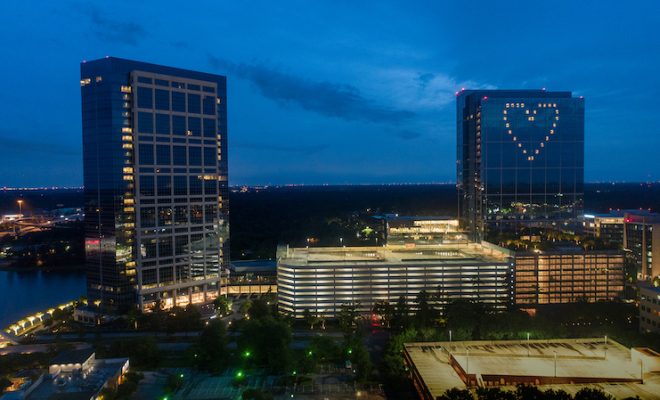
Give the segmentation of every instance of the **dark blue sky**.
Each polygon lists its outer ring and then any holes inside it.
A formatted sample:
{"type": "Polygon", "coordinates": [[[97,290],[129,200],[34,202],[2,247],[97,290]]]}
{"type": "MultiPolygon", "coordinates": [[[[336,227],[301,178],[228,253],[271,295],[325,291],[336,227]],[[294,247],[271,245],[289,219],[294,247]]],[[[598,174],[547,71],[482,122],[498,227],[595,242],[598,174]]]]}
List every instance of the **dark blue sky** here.
{"type": "Polygon", "coordinates": [[[232,184],[441,182],[455,180],[455,91],[461,88],[543,88],[571,91],[586,98],[586,180],[660,180],[660,111],[660,1],[402,1],[398,2],[316,1],[235,1],[180,2],[115,0],[104,2],[3,0],[0,5],[0,42],[1,46],[0,135],[0,186],[82,185],[79,61],[110,55],[228,75],[230,178],[232,184]]]}

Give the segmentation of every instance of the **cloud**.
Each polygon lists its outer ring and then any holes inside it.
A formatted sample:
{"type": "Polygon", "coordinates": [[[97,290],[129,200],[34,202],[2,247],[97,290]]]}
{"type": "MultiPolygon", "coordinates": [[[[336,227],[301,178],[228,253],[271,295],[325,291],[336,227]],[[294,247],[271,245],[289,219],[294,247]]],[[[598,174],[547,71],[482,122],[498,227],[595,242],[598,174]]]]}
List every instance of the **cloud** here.
{"type": "Polygon", "coordinates": [[[238,64],[212,56],[208,56],[210,67],[226,71],[239,77],[250,81],[258,88],[263,96],[281,103],[288,103],[295,104],[306,110],[318,113],[326,116],[344,119],[350,121],[366,121],[380,123],[398,124],[411,119],[415,116],[414,112],[384,106],[364,97],[356,87],[344,84],[314,81],[294,76],[262,65],[242,63],[238,64]]]}
{"type": "Polygon", "coordinates": [[[276,152],[293,153],[308,155],[315,154],[323,151],[328,148],[327,144],[310,145],[288,146],[271,144],[259,143],[252,143],[247,142],[243,143],[232,144],[233,147],[244,148],[255,150],[274,151],[276,152]]]}
{"type": "Polygon", "coordinates": [[[405,69],[390,68],[372,71],[372,81],[376,84],[371,89],[378,92],[387,93],[389,97],[393,99],[397,107],[413,110],[418,113],[431,110],[437,110],[455,101],[455,92],[461,88],[478,89],[496,89],[494,85],[481,83],[471,80],[460,80],[442,72],[423,72],[413,69],[405,69]]]}
{"type": "Polygon", "coordinates": [[[132,21],[117,20],[109,18],[107,15],[96,7],[86,6],[82,8],[84,14],[88,16],[95,34],[101,39],[111,42],[119,43],[133,46],[137,45],[140,39],[147,35],[146,29],[141,25],[132,21]]]}

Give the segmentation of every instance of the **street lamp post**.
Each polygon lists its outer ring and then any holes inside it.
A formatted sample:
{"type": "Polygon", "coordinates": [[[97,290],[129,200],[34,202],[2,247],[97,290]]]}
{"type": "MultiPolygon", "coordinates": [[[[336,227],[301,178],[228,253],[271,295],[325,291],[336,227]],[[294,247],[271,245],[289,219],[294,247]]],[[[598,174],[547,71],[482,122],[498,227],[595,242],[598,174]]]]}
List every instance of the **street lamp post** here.
{"type": "Polygon", "coordinates": [[[557,353],[558,352],[554,351],[554,376],[556,379],[557,375],[557,353]]]}
{"type": "Polygon", "coordinates": [[[469,374],[469,348],[466,348],[466,374],[469,374]]]}
{"type": "Polygon", "coordinates": [[[19,215],[22,215],[22,205],[24,201],[25,200],[20,199],[16,201],[18,202],[17,203],[19,207],[19,215]]]}
{"type": "Polygon", "coordinates": [[[531,333],[527,332],[527,355],[529,358],[530,354],[530,334],[531,333]]]}
{"type": "Polygon", "coordinates": [[[340,246],[343,246],[343,237],[338,238],[340,239],[340,246]]]}

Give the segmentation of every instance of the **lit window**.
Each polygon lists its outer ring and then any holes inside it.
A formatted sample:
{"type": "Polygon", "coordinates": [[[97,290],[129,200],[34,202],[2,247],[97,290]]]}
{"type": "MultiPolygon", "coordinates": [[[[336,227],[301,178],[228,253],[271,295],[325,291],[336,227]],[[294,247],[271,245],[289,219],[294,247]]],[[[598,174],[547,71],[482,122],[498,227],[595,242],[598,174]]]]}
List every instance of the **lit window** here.
{"type": "Polygon", "coordinates": [[[81,87],[89,85],[91,83],[91,79],[89,78],[83,78],[85,79],[81,79],[80,82],[81,87]]]}
{"type": "Polygon", "coordinates": [[[101,76],[97,76],[95,79],[96,82],[98,83],[102,81],[102,77],[101,76]]]}

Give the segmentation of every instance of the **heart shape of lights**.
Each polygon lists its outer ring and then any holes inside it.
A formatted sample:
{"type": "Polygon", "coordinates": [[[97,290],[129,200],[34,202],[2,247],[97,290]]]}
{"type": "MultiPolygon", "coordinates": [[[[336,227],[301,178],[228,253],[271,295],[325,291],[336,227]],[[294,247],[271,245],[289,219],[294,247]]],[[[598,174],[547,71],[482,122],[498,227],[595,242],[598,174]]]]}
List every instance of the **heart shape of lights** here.
{"type": "Polygon", "coordinates": [[[522,154],[527,156],[527,161],[534,161],[536,155],[537,157],[546,145],[557,132],[557,128],[559,124],[559,110],[556,103],[549,103],[545,102],[532,105],[531,106],[522,102],[517,102],[513,103],[505,103],[503,110],[503,119],[507,135],[516,146],[521,150],[522,154]],[[551,124],[545,137],[540,140],[536,148],[531,142],[523,143],[514,131],[512,120],[512,116],[519,114],[523,115],[529,122],[535,123],[542,113],[546,113],[546,117],[550,117],[551,124]]]}

